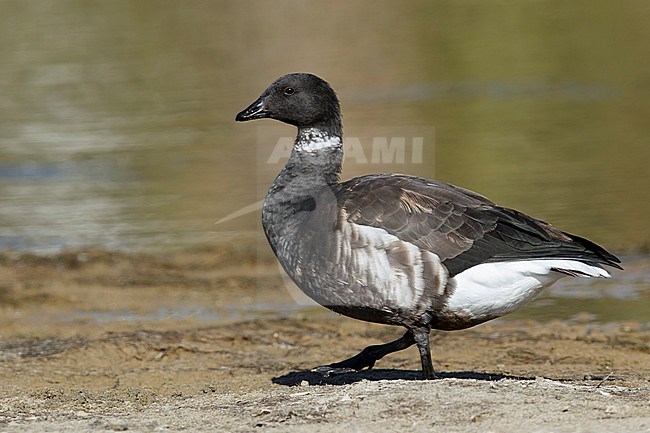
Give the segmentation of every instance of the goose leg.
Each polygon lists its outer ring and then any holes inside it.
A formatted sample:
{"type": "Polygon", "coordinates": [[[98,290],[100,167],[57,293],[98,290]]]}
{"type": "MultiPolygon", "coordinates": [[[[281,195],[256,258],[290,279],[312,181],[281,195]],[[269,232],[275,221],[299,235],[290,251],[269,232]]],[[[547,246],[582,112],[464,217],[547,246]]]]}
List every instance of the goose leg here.
{"type": "Polygon", "coordinates": [[[391,353],[403,350],[411,346],[416,343],[414,335],[411,331],[407,331],[403,336],[396,340],[385,344],[368,346],[356,355],[345,360],[328,365],[315,368],[313,371],[321,373],[327,376],[352,372],[361,370],[365,368],[372,369],[376,361],[391,353]]]}
{"type": "Polygon", "coordinates": [[[414,340],[419,350],[422,367],[422,379],[429,380],[436,378],[433,366],[430,352],[429,329],[417,329],[412,331],[414,340]]]}

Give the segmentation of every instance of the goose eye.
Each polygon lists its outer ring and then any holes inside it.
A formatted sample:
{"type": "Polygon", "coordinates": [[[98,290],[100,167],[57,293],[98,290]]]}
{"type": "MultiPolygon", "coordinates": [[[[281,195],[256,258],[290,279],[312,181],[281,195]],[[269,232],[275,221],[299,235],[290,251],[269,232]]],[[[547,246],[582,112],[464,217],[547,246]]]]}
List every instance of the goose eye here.
{"type": "Polygon", "coordinates": [[[284,89],[284,94],[288,96],[291,95],[293,95],[295,93],[295,89],[290,87],[288,87],[284,89]]]}

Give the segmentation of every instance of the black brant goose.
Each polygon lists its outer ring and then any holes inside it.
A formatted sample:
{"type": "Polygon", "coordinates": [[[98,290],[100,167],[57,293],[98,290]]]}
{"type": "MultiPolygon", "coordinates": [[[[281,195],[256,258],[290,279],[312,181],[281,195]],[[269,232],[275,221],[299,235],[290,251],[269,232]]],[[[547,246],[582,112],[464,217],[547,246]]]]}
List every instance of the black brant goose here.
{"type": "Polygon", "coordinates": [[[517,211],[499,206],[475,192],[442,182],[399,174],[372,174],[340,182],[343,153],[341,117],[338,98],[327,82],[312,74],[296,73],[280,77],[265,90],[257,100],[235,117],[237,121],[271,118],[296,126],[298,132],[289,160],[270,187],[263,204],[262,219],[266,236],[281,265],[298,287],[318,303],[338,313],[361,320],[406,327],[407,331],[401,338],[387,344],[370,346],[351,358],[315,369],[327,374],[372,368],[377,360],[390,353],[418,345],[424,379],[435,378],[429,347],[429,330],[455,330],[467,328],[514,311],[561,277],[610,277],[602,264],[621,269],[618,258],[589,240],[559,230],[548,224],[517,211]]]}

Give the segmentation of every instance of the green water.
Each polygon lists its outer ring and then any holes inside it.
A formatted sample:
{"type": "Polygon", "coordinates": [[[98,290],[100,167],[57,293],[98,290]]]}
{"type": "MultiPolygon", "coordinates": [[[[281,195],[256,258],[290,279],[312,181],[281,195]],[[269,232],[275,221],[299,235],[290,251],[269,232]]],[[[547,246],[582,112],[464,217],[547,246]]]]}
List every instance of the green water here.
{"type": "Polygon", "coordinates": [[[267,162],[282,137],[292,137],[294,130],[265,121],[235,125],[234,114],[249,104],[277,75],[306,70],[321,75],[335,87],[342,101],[346,136],[358,140],[368,159],[347,158],[344,175],[396,171],[441,179],[476,190],[501,204],[515,208],[592,239],[617,252],[649,250],[650,172],[650,8],[647,1],[496,1],[330,2],[302,1],[132,1],[2,0],[0,19],[0,77],[2,83],[0,143],[0,248],[49,252],[88,245],[133,250],[159,250],[205,244],[256,241],[260,236],[257,211],[215,226],[216,221],[259,200],[282,163],[267,162]],[[421,159],[371,161],[374,137],[424,136],[421,159]]]}

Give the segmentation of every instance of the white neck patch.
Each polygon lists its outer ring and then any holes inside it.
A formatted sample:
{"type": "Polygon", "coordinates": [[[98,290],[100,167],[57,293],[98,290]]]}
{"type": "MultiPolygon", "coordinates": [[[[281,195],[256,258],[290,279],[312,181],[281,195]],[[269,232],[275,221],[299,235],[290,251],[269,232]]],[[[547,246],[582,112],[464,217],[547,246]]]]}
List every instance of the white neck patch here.
{"type": "Polygon", "coordinates": [[[324,131],[314,128],[305,128],[300,131],[294,147],[297,151],[312,152],[322,149],[329,148],[342,147],[342,142],[340,137],[332,135],[324,131]]]}

